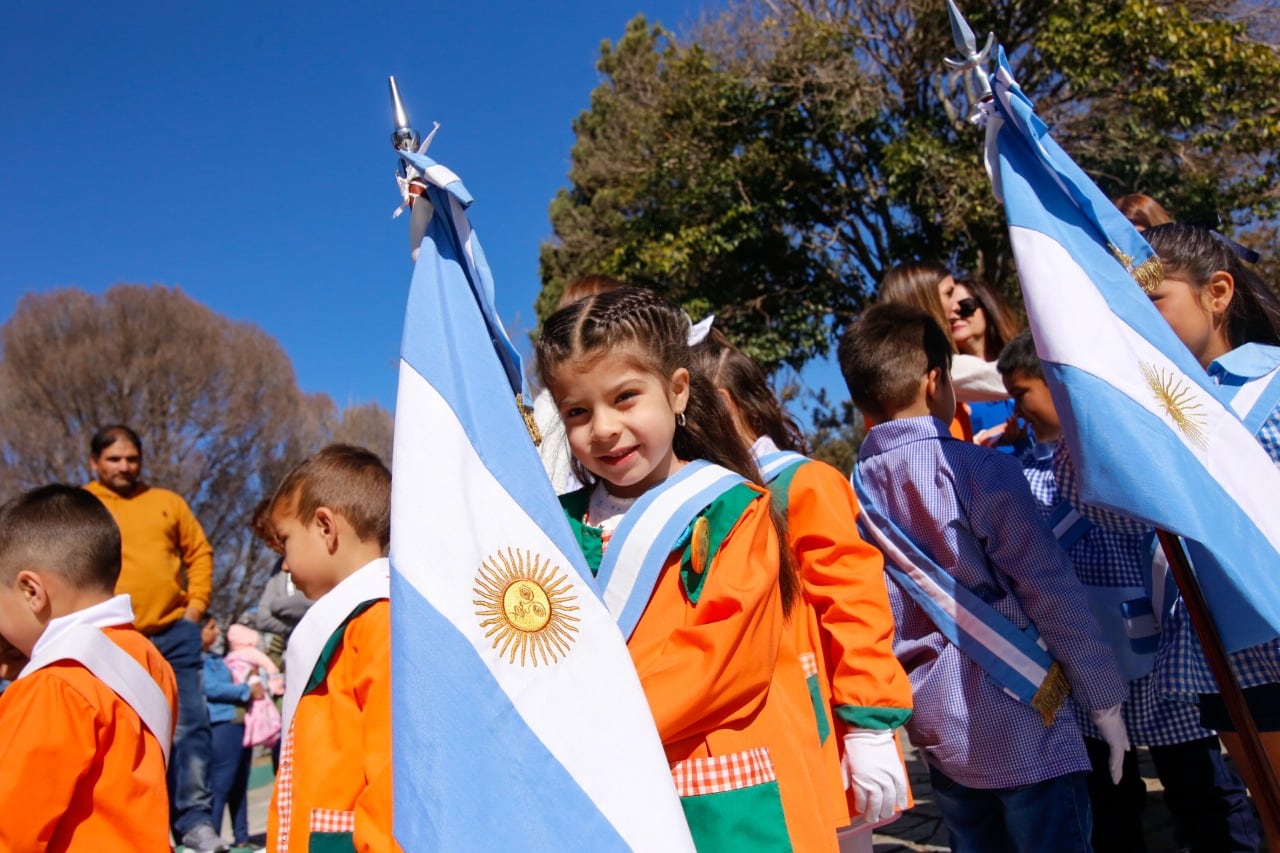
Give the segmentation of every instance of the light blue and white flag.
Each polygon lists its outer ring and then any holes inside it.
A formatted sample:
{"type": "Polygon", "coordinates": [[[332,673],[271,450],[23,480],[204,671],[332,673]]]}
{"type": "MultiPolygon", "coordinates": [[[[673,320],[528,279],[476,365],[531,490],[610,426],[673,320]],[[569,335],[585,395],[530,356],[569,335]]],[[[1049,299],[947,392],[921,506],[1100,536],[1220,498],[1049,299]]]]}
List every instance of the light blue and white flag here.
{"type": "Polygon", "coordinates": [[[544,471],[515,399],[523,383],[520,359],[496,316],[490,272],[465,211],[471,199],[455,175],[421,155],[401,154],[424,174],[428,190],[416,203],[434,207],[414,272],[404,326],[395,430],[391,555],[394,835],[406,851],[692,851],[692,842],[655,726],[623,637],[603,603],[544,471]]]}
{"type": "Polygon", "coordinates": [[[991,83],[994,99],[987,107],[987,156],[997,194],[1002,195],[1031,329],[1080,479],[1084,501],[1124,513],[1185,537],[1203,591],[1228,652],[1255,645],[1280,635],[1280,512],[1276,511],[1280,472],[1217,391],[1207,374],[1159,314],[1134,278],[1158,284],[1163,275],[1149,246],[1089,178],[1056,144],[1016,83],[1002,50],[991,83]]]}

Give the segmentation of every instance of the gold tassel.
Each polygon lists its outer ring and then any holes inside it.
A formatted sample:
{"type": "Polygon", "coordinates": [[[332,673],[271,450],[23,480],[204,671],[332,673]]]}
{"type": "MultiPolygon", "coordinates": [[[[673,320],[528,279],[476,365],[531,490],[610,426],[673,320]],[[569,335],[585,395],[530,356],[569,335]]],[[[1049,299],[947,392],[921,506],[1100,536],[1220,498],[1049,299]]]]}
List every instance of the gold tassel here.
{"type": "Polygon", "coordinates": [[[1054,660],[1044,680],[1030,702],[1031,706],[1040,712],[1044,724],[1047,728],[1052,724],[1058,711],[1062,706],[1070,692],[1070,687],[1060,664],[1054,660]]]}
{"type": "Polygon", "coordinates": [[[517,406],[524,420],[525,425],[533,442],[536,447],[540,447],[543,437],[534,416],[533,408],[526,403],[522,393],[517,393],[515,398],[517,406]]]}
{"type": "Polygon", "coordinates": [[[1157,256],[1153,255],[1134,267],[1133,264],[1134,258],[1125,254],[1115,244],[1108,244],[1109,249],[1113,255],[1121,264],[1145,293],[1149,294],[1159,287],[1164,279],[1164,272],[1162,264],[1157,256]]]}
{"type": "Polygon", "coordinates": [[[1131,275],[1145,293],[1149,294],[1159,287],[1165,277],[1163,267],[1158,257],[1153,256],[1144,261],[1131,271],[1131,275]]]}

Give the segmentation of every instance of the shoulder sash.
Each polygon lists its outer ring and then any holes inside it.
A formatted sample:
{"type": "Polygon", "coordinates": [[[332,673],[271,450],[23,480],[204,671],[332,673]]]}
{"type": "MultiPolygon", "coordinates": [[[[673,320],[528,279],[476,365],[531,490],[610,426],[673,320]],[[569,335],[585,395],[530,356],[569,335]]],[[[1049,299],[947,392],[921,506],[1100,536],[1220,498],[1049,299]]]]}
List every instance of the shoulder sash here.
{"type": "Polygon", "coordinates": [[[108,687],[137,713],[143,724],[159,742],[166,766],[169,760],[173,727],[172,712],[167,698],[158,683],[142,665],[98,628],[88,624],[70,625],[36,654],[20,673],[19,679],[59,661],[72,660],[80,664],[108,687]]]}
{"type": "Polygon", "coordinates": [[[767,453],[756,459],[763,479],[766,484],[770,483],[788,469],[809,461],[808,457],[793,451],[779,450],[767,453]]]}
{"type": "Polygon", "coordinates": [[[1073,507],[1069,501],[1063,500],[1051,509],[1046,520],[1053,534],[1063,549],[1067,550],[1087,534],[1093,525],[1073,507]]]}
{"type": "Polygon", "coordinates": [[[1251,378],[1239,385],[1225,384],[1219,386],[1221,394],[1240,418],[1250,433],[1256,435],[1280,403],[1280,365],[1257,377],[1251,378]]]}
{"type": "Polygon", "coordinates": [[[690,461],[674,475],[643,494],[626,513],[611,535],[597,574],[605,605],[616,620],[624,636],[630,638],[650,598],[659,575],[670,553],[681,544],[688,528],[702,510],[735,485],[745,482],[744,478],[720,466],[701,460],[690,461]]]}
{"type": "Polygon", "coordinates": [[[389,598],[390,588],[390,565],[388,559],[382,558],[371,562],[348,577],[313,604],[299,622],[289,639],[285,654],[286,688],[282,710],[282,731],[288,732],[298,704],[305,692],[316,664],[333,633],[343,627],[353,612],[373,601],[389,598]]]}
{"type": "Polygon", "coordinates": [[[1055,666],[1053,659],[1040,643],[1037,628],[1032,624],[1024,631],[954,578],[925,553],[902,531],[878,510],[862,483],[856,465],[851,480],[861,505],[858,524],[863,533],[880,548],[886,558],[886,574],[922,608],[943,635],[1014,698],[1031,705],[1055,666]]]}

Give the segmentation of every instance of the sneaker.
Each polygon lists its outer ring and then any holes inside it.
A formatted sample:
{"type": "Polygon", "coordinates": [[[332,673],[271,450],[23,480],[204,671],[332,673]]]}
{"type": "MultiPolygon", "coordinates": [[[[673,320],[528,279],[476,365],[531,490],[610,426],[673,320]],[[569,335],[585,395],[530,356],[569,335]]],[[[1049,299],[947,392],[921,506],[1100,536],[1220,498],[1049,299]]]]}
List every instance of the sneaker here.
{"type": "Polygon", "coordinates": [[[199,824],[184,834],[181,840],[182,846],[195,853],[227,853],[229,847],[220,837],[210,824],[199,824]]]}

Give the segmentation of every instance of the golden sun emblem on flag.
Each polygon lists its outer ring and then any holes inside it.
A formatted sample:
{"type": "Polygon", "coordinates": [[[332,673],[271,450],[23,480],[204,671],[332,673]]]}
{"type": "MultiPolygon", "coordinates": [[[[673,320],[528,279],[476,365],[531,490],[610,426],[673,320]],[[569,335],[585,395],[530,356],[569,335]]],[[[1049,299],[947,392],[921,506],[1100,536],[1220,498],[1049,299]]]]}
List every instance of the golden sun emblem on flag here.
{"type": "Polygon", "coordinates": [[[488,557],[479,569],[473,589],[480,624],[495,649],[511,663],[539,665],[539,661],[549,665],[566,656],[577,637],[579,617],[571,615],[578,610],[568,577],[547,559],[530,551],[519,551],[509,548],[488,557]]]}
{"type": "Polygon", "coordinates": [[[1142,361],[1139,369],[1156,399],[1177,428],[1194,444],[1202,449],[1208,449],[1207,418],[1202,405],[1196,401],[1194,393],[1186,383],[1179,381],[1173,373],[1142,361]]]}

